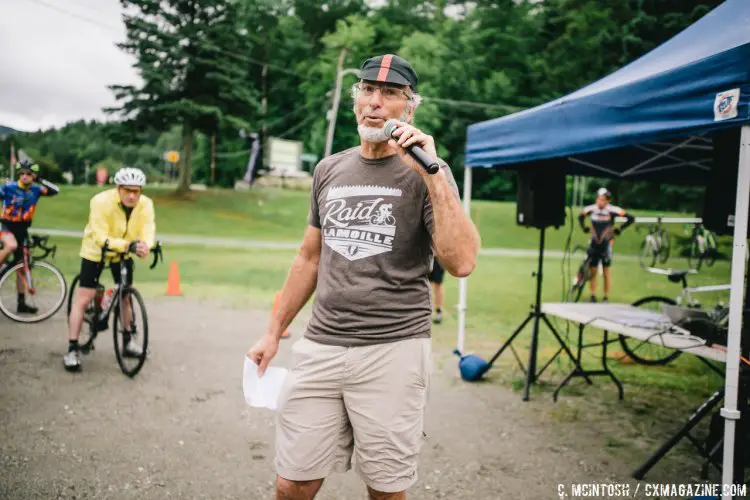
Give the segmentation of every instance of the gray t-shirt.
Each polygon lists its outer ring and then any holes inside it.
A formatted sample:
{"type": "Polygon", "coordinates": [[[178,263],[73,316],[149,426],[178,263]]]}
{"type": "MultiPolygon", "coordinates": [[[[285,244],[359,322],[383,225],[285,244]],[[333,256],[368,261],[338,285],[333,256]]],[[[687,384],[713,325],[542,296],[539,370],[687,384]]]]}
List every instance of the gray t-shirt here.
{"type": "MultiPolygon", "coordinates": [[[[430,337],[431,313],[428,276],[432,259],[432,209],[426,184],[419,174],[401,161],[397,155],[379,159],[363,159],[357,146],[329,157],[318,163],[313,175],[309,224],[321,229],[322,247],[312,314],[306,334],[308,338],[319,343],[346,346],[370,345],[420,337],[430,337]]],[[[441,165],[458,199],[458,190],[450,170],[442,160],[441,165]]]]}

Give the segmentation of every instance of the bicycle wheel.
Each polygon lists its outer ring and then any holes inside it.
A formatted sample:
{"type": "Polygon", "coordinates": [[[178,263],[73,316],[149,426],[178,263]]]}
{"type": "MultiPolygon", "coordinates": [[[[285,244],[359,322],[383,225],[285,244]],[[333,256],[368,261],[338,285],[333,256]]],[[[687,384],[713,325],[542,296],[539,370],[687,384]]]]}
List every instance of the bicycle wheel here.
{"type": "MultiPolygon", "coordinates": [[[[84,311],[83,322],[79,338],[79,343],[82,353],[87,354],[94,349],[94,341],[99,331],[98,326],[98,322],[94,319],[99,317],[101,313],[101,309],[96,304],[95,300],[91,300],[84,311]]],[[[76,275],[71,283],[70,290],[68,295],[67,310],[67,317],[69,319],[75,297],[75,292],[79,285],[80,275],[76,275]]]]}
{"type": "Polygon", "coordinates": [[[122,372],[132,378],[140,371],[147,357],[148,339],[148,325],[145,305],[140,293],[134,288],[128,287],[122,290],[121,298],[115,307],[114,314],[113,332],[115,353],[122,372]],[[141,352],[140,356],[129,356],[125,351],[127,337],[140,344],[141,352]],[[126,311],[129,315],[129,331],[126,332],[123,325],[126,311]],[[128,312],[123,303],[129,297],[130,307],[128,312]]]}
{"type": "Polygon", "coordinates": [[[656,264],[656,257],[657,257],[652,244],[652,240],[647,237],[647,239],[643,241],[640,248],[639,259],[640,263],[643,268],[652,267],[656,264]]]}
{"type": "Polygon", "coordinates": [[[669,259],[671,248],[671,241],[670,236],[668,230],[662,229],[660,233],[660,239],[659,262],[663,265],[669,259]]]}
{"type": "MultiPolygon", "coordinates": [[[[626,336],[620,335],[619,341],[626,354],[637,363],[650,366],[665,365],[681,355],[682,351],[661,346],[647,341],[641,340],[626,336]]],[[[662,304],[676,305],[675,301],[665,297],[651,296],[640,299],[632,304],[633,306],[651,310],[662,313],[661,308],[662,304]]]]}
{"type": "Polygon", "coordinates": [[[15,321],[23,323],[34,323],[42,321],[54,315],[64,303],[67,291],[67,284],[61,272],[53,265],[43,261],[37,261],[30,264],[31,286],[30,286],[24,273],[24,264],[20,262],[13,266],[0,277],[0,309],[6,316],[15,321]],[[25,304],[37,310],[32,313],[18,312],[17,307],[18,287],[18,279],[22,282],[26,289],[25,296],[25,304]],[[21,271],[21,276],[16,271],[21,271]]]}

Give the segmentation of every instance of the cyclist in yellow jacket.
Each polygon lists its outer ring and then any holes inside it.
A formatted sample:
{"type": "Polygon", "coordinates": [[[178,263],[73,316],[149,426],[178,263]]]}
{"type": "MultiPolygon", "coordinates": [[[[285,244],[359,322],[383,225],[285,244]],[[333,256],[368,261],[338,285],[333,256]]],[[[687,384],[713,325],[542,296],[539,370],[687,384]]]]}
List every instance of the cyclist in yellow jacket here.
{"type": "MultiPolygon", "coordinates": [[[[117,187],[97,194],[91,199],[88,224],[85,229],[80,253],[81,259],[80,282],[70,313],[69,324],[68,351],[63,360],[65,368],[70,371],[78,370],[81,366],[80,348],[78,341],[86,307],[94,299],[100,275],[104,267],[101,251],[106,242],[109,249],[116,253],[131,252],[142,258],[147,257],[155,239],[155,214],[152,200],[141,193],[146,183],[146,176],[141,170],[134,168],[121,168],[115,175],[114,180],[117,187]]],[[[132,307],[127,296],[123,306],[123,343],[125,356],[138,357],[142,356],[142,349],[135,339],[136,333],[130,324],[132,307]]],[[[129,284],[133,283],[133,260],[129,257],[122,262],[116,261],[108,257],[113,278],[116,283],[120,282],[120,266],[126,265],[129,284]]]]}

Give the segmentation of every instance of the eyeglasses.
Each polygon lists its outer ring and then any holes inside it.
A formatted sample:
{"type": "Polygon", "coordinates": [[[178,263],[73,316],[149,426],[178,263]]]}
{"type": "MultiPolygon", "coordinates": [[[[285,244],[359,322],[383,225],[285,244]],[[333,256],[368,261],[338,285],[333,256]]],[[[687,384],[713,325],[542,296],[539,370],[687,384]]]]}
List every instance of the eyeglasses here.
{"type": "Polygon", "coordinates": [[[26,170],[24,170],[19,172],[19,175],[26,175],[33,176],[34,174],[34,172],[26,170]]]}
{"type": "Polygon", "coordinates": [[[383,97],[388,100],[395,100],[399,99],[403,96],[404,97],[409,98],[409,94],[403,90],[399,88],[387,86],[380,86],[362,82],[355,84],[360,93],[365,97],[371,97],[378,89],[383,97]]]}

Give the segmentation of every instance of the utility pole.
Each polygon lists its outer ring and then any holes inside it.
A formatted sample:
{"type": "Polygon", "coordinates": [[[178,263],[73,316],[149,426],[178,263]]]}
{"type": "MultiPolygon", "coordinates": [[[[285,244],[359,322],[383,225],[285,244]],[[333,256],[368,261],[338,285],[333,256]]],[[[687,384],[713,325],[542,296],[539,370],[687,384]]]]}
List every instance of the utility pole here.
{"type": "Polygon", "coordinates": [[[11,139],[10,150],[10,159],[9,178],[12,183],[15,179],[15,167],[16,167],[15,163],[18,161],[15,154],[14,142],[11,139]]]}
{"type": "Polygon", "coordinates": [[[333,102],[332,107],[329,111],[328,121],[329,120],[324,157],[326,157],[330,155],[332,151],[335,128],[338,110],[340,104],[340,100],[342,88],[343,77],[348,74],[356,74],[359,70],[355,68],[352,68],[344,70],[343,65],[346,54],[346,48],[342,48],[339,57],[337,67],[337,73],[333,98],[333,102]]]}
{"type": "Polygon", "coordinates": [[[213,186],[215,185],[216,156],[216,137],[214,132],[211,137],[211,148],[210,171],[210,185],[213,186]]]}

